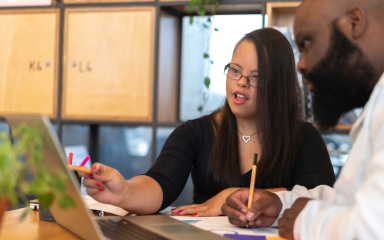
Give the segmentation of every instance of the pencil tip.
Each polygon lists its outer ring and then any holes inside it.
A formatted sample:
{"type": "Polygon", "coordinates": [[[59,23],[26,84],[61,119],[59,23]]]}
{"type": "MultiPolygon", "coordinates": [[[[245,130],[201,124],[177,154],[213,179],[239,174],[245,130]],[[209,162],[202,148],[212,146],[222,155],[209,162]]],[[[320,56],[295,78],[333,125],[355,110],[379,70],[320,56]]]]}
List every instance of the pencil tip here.
{"type": "Polygon", "coordinates": [[[257,161],[258,155],[256,152],[254,155],[254,158],[253,165],[257,165],[257,161]]]}

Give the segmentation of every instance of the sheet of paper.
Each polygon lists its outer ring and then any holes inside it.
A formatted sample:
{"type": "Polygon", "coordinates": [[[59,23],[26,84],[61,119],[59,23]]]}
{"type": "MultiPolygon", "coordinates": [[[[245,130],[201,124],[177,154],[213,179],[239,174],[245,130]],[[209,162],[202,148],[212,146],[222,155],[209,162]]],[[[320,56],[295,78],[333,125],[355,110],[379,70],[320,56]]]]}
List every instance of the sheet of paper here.
{"type": "Polygon", "coordinates": [[[120,216],[124,216],[128,214],[128,212],[123,209],[119,207],[107,204],[104,204],[97,201],[91,197],[86,195],[83,195],[83,200],[84,200],[86,205],[89,209],[107,212],[110,213],[120,216]]]}
{"type": "Polygon", "coordinates": [[[171,216],[171,217],[184,222],[192,224],[192,225],[205,230],[221,235],[228,234],[239,234],[259,236],[274,237],[279,237],[278,233],[278,229],[274,228],[253,228],[255,229],[240,228],[230,224],[228,221],[228,217],[224,216],[214,217],[193,217],[175,216],[171,216]]]}

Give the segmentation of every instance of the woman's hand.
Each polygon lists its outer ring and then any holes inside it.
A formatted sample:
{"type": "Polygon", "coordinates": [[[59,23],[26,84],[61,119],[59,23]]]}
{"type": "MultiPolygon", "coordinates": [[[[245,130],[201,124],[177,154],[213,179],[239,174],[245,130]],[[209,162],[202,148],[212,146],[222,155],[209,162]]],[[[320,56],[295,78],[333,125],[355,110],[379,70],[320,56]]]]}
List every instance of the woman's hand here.
{"type": "MultiPolygon", "coordinates": [[[[201,217],[216,216],[223,215],[221,209],[221,208],[229,194],[229,190],[228,189],[224,189],[224,190],[202,204],[196,204],[181,206],[176,208],[172,210],[173,213],[177,213],[181,215],[188,215],[193,214],[193,216],[201,217]]],[[[238,190],[240,188],[231,188],[231,193],[238,190]]]]}
{"type": "Polygon", "coordinates": [[[126,195],[127,195],[128,189],[127,183],[123,176],[116,170],[114,169],[99,163],[94,163],[91,168],[92,174],[89,175],[85,173],[79,172],[77,173],[81,176],[84,177],[83,184],[87,189],[87,193],[93,198],[98,201],[102,203],[113,204],[111,205],[119,206],[126,195]]]}
{"type": "MultiPolygon", "coordinates": [[[[226,199],[229,195],[229,190],[225,189],[213,197],[202,204],[196,204],[181,206],[171,210],[173,213],[177,213],[181,215],[191,215],[199,217],[218,216],[223,214],[221,210],[222,205],[225,203],[226,199]]],[[[273,189],[264,189],[267,191],[271,192],[286,191],[286,189],[284,188],[275,188],[273,189]]],[[[231,193],[232,193],[240,189],[241,188],[231,188],[231,193]]]]}

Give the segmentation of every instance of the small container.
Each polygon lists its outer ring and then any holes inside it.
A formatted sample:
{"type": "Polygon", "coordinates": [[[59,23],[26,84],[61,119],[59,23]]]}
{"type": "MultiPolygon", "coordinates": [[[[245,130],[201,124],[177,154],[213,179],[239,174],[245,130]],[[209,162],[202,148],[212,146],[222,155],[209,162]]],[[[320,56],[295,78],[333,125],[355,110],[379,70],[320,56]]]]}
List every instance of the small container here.
{"type": "Polygon", "coordinates": [[[56,222],[49,208],[48,209],[44,208],[39,202],[39,219],[43,221],[54,222],[56,222]]]}
{"type": "Polygon", "coordinates": [[[78,182],[80,185],[81,187],[81,181],[82,177],[79,176],[77,172],[78,171],[73,171],[76,177],[78,182]]]}

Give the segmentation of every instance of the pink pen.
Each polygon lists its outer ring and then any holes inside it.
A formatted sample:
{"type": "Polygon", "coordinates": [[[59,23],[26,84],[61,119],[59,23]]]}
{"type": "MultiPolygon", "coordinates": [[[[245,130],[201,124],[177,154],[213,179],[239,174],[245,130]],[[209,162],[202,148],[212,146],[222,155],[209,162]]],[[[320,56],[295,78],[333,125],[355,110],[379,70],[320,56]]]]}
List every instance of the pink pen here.
{"type": "Polygon", "coordinates": [[[84,160],[83,160],[79,166],[83,166],[87,163],[90,158],[89,156],[86,156],[84,160]]]}

